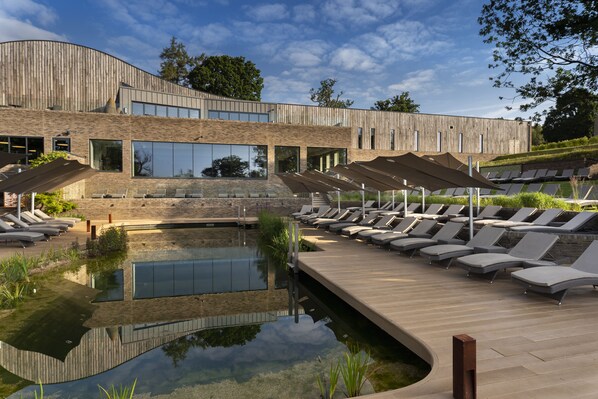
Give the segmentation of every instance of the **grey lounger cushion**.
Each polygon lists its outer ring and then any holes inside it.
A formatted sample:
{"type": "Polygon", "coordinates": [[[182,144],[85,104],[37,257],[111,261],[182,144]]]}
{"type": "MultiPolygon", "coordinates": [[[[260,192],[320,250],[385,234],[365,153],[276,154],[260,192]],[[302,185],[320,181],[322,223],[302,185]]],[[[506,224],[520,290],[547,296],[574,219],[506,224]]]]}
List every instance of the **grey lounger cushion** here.
{"type": "Polygon", "coordinates": [[[502,236],[505,232],[505,229],[498,228],[490,226],[485,226],[467,243],[463,245],[453,244],[444,244],[427,247],[420,250],[420,255],[432,261],[440,261],[457,257],[473,254],[476,246],[490,246],[495,244],[502,236]]]}
{"type": "Polygon", "coordinates": [[[385,245],[400,238],[413,237],[418,236],[416,237],[428,238],[432,236],[428,233],[433,227],[437,225],[437,222],[433,220],[423,220],[408,234],[404,232],[400,232],[394,231],[378,234],[371,237],[372,243],[379,245],[385,245]]]}
{"type": "Polygon", "coordinates": [[[530,231],[541,232],[564,233],[577,231],[586,223],[598,214],[598,213],[585,211],[578,214],[568,222],[561,226],[537,226],[533,225],[527,226],[516,226],[511,228],[510,230],[522,232],[526,232],[530,231]]]}
{"type": "Polygon", "coordinates": [[[448,222],[431,238],[420,238],[410,237],[396,240],[390,243],[392,249],[400,251],[406,251],[415,250],[437,244],[438,240],[447,240],[455,237],[463,227],[464,224],[448,222]]]}
{"type": "MultiPolygon", "coordinates": [[[[401,233],[405,233],[411,229],[417,222],[417,218],[413,217],[407,217],[402,220],[398,225],[393,228],[391,232],[401,233]]],[[[372,229],[361,231],[357,234],[358,238],[364,240],[369,241],[372,236],[381,234],[381,230],[373,228],[372,229]]]]}

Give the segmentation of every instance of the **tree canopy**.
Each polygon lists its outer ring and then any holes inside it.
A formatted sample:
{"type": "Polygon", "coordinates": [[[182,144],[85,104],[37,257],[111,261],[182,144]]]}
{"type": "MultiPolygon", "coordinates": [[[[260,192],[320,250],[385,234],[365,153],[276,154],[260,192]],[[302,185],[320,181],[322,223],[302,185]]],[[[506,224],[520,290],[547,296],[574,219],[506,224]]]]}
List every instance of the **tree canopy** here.
{"type": "Polygon", "coordinates": [[[261,101],[261,92],[264,86],[260,70],[256,68],[255,64],[241,56],[233,57],[227,55],[213,56],[206,56],[203,53],[199,58],[196,65],[190,72],[188,77],[190,85],[194,89],[217,95],[244,100],[257,101],[261,101]]]}
{"type": "MultiPolygon", "coordinates": [[[[553,100],[572,89],[582,87],[593,93],[598,92],[598,53],[596,49],[598,42],[598,31],[596,27],[598,15],[596,0],[491,0],[484,4],[478,21],[481,26],[480,35],[484,37],[484,42],[495,46],[491,68],[502,68],[501,72],[493,79],[495,87],[514,88],[517,95],[528,101],[519,107],[523,111],[530,110],[548,100],[553,100]],[[527,81],[520,85],[514,80],[516,75],[526,75],[527,81]]],[[[536,112],[535,119],[541,116],[536,112]]]]}
{"type": "Polygon", "coordinates": [[[352,100],[340,100],[340,97],[344,94],[341,90],[334,98],[334,86],[337,82],[336,79],[328,78],[320,82],[320,88],[316,90],[315,88],[310,89],[310,101],[317,103],[319,107],[342,108],[348,108],[355,102],[352,100]]]}
{"type": "Polygon", "coordinates": [[[189,69],[193,67],[197,61],[197,57],[192,57],[188,55],[185,45],[179,41],[173,36],[171,39],[170,46],[163,48],[160,57],[162,61],[160,65],[159,76],[164,79],[180,85],[188,85],[188,81],[189,69]]]}
{"type": "Polygon", "coordinates": [[[545,140],[549,142],[562,141],[585,136],[590,137],[593,135],[595,121],[598,114],[598,96],[591,94],[588,90],[582,89],[573,89],[556,98],[556,106],[549,111],[546,117],[542,132],[545,140]]]}
{"type": "Polygon", "coordinates": [[[409,97],[409,92],[402,92],[401,94],[385,100],[381,100],[377,101],[371,109],[374,110],[384,111],[403,112],[415,113],[419,112],[419,106],[421,105],[415,103],[414,100],[409,97]]]}

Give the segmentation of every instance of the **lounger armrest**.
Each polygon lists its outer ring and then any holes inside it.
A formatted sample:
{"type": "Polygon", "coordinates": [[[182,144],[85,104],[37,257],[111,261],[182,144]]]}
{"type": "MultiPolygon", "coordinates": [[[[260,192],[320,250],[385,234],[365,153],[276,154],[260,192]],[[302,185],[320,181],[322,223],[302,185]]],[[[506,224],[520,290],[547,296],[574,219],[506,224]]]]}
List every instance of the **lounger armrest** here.
{"type": "Polygon", "coordinates": [[[527,268],[545,266],[557,266],[557,263],[551,261],[543,260],[525,260],[527,261],[523,261],[522,266],[523,268],[527,268]]]}
{"type": "Polygon", "coordinates": [[[432,236],[431,234],[425,233],[419,233],[421,234],[415,233],[409,233],[409,237],[418,238],[431,238],[432,236]]]}
{"type": "Polygon", "coordinates": [[[507,253],[508,249],[503,247],[497,246],[477,246],[475,247],[474,248],[474,253],[507,253]]]}
{"type": "Polygon", "coordinates": [[[458,213],[460,214],[452,214],[446,215],[449,219],[458,217],[462,217],[466,215],[462,214],[458,213]]]}
{"type": "Polygon", "coordinates": [[[436,243],[441,244],[460,245],[464,245],[465,244],[465,240],[460,239],[456,238],[452,238],[454,239],[438,240],[438,242],[436,243]]]}
{"type": "Polygon", "coordinates": [[[560,227],[564,225],[566,223],[564,222],[551,222],[547,225],[553,227],[560,227]]]}

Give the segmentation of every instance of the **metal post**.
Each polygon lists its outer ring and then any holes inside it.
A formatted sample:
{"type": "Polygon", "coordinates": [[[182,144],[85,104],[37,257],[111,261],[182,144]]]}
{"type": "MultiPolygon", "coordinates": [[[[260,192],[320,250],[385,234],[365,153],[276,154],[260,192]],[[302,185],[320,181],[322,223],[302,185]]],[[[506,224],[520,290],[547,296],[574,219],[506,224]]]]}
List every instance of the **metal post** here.
{"type": "Polygon", "coordinates": [[[337,206],[340,211],[341,207],[340,190],[337,190],[337,206]]]}
{"type": "Polygon", "coordinates": [[[395,190],[392,190],[392,207],[394,210],[395,206],[395,190]]]}
{"type": "Polygon", "coordinates": [[[37,193],[33,192],[31,194],[31,213],[34,213],[35,209],[35,198],[36,194],[37,193]]]}
{"type": "Polygon", "coordinates": [[[362,214],[364,218],[366,214],[365,207],[365,184],[362,183],[362,188],[361,192],[362,198],[362,214]]]}
{"type": "Polygon", "coordinates": [[[111,223],[112,223],[112,214],[110,214],[112,213],[108,214],[108,222],[111,223]]]}
{"type": "MultiPolygon", "coordinates": [[[[404,209],[403,213],[404,217],[407,217],[407,212],[408,214],[407,208],[408,204],[407,206],[408,199],[407,201],[407,190],[405,189],[403,190],[404,196],[404,209]]],[[[404,178],[403,183],[406,187],[407,183],[407,182],[404,178]]]]}
{"type": "Polygon", "coordinates": [[[246,221],[246,209],[244,205],[243,210],[243,225],[245,229],[247,224],[246,221]]]}
{"type": "Polygon", "coordinates": [[[288,258],[287,260],[289,264],[292,263],[293,247],[292,232],[293,234],[294,229],[294,225],[292,221],[289,221],[288,230],[289,237],[288,242],[289,243],[288,250],[288,258]]]}
{"type": "Polygon", "coordinates": [[[425,189],[424,187],[420,187],[421,191],[422,201],[422,214],[425,210],[425,189]]]}
{"type": "Polygon", "coordinates": [[[378,193],[378,203],[377,207],[380,208],[381,204],[381,194],[379,190],[378,193]]]}
{"type": "Polygon", "coordinates": [[[476,367],[476,340],[465,334],[453,336],[453,397],[456,399],[475,399],[477,394],[476,367]]]}
{"type": "Polygon", "coordinates": [[[96,226],[94,225],[92,226],[91,227],[91,240],[93,240],[97,239],[96,228],[96,226]]]}
{"type": "MultiPolygon", "coordinates": [[[[469,240],[473,240],[473,188],[469,186],[468,192],[469,190],[469,240]]],[[[471,178],[472,174],[472,156],[468,156],[468,169],[469,175],[471,178]]]]}
{"type": "Polygon", "coordinates": [[[22,194],[18,194],[17,197],[17,217],[20,218],[21,212],[21,206],[22,194]]]}
{"type": "Polygon", "coordinates": [[[92,221],[88,220],[86,222],[86,232],[88,232],[89,233],[91,229],[91,222],[92,221]]]}
{"type": "Polygon", "coordinates": [[[299,223],[297,222],[293,224],[295,228],[293,237],[294,237],[295,246],[294,251],[293,259],[294,269],[297,273],[299,271],[298,264],[299,243],[299,223]]]}

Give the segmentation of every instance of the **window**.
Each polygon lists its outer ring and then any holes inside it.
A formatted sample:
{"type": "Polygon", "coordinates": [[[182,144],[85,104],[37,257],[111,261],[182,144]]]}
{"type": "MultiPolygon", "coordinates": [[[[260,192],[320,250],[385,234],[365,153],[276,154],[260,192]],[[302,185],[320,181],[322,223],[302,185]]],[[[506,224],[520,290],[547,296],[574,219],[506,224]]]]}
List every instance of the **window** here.
{"type": "Polygon", "coordinates": [[[280,146],[275,146],[275,173],[288,173],[299,172],[300,147],[280,146]]]}
{"type": "Polygon", "coordinates": [[[132,145],[133,149],[133,160],[132,164],[134,177],[183,178],[213,178],[222,177],[245,178],[267,178],[267,146],[238,145],[222,144],[202,144],[159,142],[148,142],[134,141],[132,145]]]}
{"type": "Polygon", "coordinates": [[[414,133],[414,151],[419,151],[420,144],[419,141],[419,131],[415,130],[414,133]]]}
{"type": "Polygon", "coordinates": [[[307,170],[317,170],[324,172],[338,164],[346,164],[347,154],[346,149],[342,148],[309,147],[307,149],[307,170]]]}
{"type": "Polygon", "coordinates": [[[171,106],[137,102],[132,102],[132,115],[143,115],[167,117],[180,118],[189,118],[200,119],[200,110],[191,108],[171,106]]]}
{"type": "Polygon", "coordinates": [[[371,149],[375,149],[375,128],[370,128],[370,147],[371,149]]]}
{"type": "Polygon", "coordinates": [[[436,148],[437,152],[442,152],[442,133],[443,132],[439,131],[437,133],[437,143],[436,148]]]}
{"type": "Polygon", "coordinates": [[[357,129],[358,135],[357,134],[358,139],[358,149],[362,149],[363,147],[363,131],[362,127],[358,127],[358,131],[357,129]]]}
{"type": "Polygon", "coordinates": [[[235,120],[249,122],[269,122],[269,113],[258,113],[238,112],[222,111],[212,110],[208,110],[208,119],[235,120]]]}
{"type": "Polygon", "coordinates": [[[23,154],[23,158],[17,162],[26,164],[44,153],[44,139],[35,137],[22,137],[0,136],[0,151],[16,154],[23,154]]]}
{"type": "Polygon", "coordinates": [[[461,153],[463,152],[463,133],[459,133],[458,138],[458,152],[461,153]]]}
{"type": "Polygon", "coordinates": [[[391,150],[395,150],[395,131],[394,129],[390,129],[390,148],[391,150]]]}
{"type": "Polygon", "coordinates": [[[122,141],[118,140],[90,140],[90,154],[91,164],[94,169],[102,171],[118,172],[122,172],[122,141]]]}
{"type": "Polygon", "coordinates": [[[483,134],[479,134],[479,151],[480,153],[484,153],[484,138],[483,134]]]}
{"type": "Polygon", "coordinates": [[[70,138],[53,138],[52,140],[53,144],[52,145],[53,151],[59,151],[70,152],[70,138]]]}

